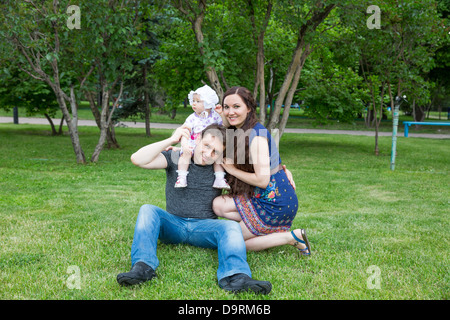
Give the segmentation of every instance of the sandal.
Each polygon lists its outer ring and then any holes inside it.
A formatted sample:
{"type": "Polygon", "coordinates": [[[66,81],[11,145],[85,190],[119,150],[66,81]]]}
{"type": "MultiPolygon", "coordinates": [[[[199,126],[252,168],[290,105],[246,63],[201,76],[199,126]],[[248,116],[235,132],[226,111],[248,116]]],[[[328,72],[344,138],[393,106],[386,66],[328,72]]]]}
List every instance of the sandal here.
{"type": "Polygon", "coordinates": [[[298,243],[304,244],[307,247],[303,249],[297,248],[299,251],[299,255],[308,256],[311,254],[311,248],[310,244],[306,235],[306,231],[304,229],[300,229],[301,231],[301,235],[304,240],[299,239],[295,234],[294,231],[291,231],[291,233],[294,238],[297,242],[294,245],[296,248],[298,243]]]}

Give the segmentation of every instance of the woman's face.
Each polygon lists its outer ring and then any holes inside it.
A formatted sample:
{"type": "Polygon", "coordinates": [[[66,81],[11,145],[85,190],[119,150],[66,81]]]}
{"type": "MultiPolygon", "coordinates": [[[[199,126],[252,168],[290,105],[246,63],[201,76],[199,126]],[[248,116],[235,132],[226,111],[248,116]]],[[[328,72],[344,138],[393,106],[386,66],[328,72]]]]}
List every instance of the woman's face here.
{"type": "Polygon", "coordinates": [[[223,112],[226,118],[231,126],[235,126],[237,128],[241,128],[244,123],[250,110],[238,94],[233,94],[227,96],[224,100],[223,112]]]}

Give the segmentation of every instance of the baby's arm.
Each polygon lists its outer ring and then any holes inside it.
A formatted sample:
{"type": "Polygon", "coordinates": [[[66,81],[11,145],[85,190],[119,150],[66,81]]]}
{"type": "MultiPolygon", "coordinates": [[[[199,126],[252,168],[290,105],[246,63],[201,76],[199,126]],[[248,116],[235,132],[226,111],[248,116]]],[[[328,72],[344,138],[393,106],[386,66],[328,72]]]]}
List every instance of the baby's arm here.
{"type": "Polygon", "coordinates": [[[217,105],[216,105],[214,110],[215,110],[217,114],[219,114],[222,121],[222,125],[227,128],[230,126],[230,125],[226,117],[224,116],[223,111],[223,107],[219,104],[217,105]]]}

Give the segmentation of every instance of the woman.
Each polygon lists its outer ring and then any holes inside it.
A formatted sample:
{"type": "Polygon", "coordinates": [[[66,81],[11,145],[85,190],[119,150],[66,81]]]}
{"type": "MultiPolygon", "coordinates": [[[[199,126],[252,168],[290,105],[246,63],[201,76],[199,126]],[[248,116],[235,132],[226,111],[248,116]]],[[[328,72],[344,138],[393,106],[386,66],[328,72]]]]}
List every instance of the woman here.
{"type": "Polygon", "coordinates": [[[217,106],[216,111],[221,114],[224,126],[235,130],[227,130],[227,149],[234,140],[233,160],[229,158],[230,150],[228,149],[224,161],[223,168],[228,172],[228,182],[231,188],[228,195],[217,197],[213,203],[214,212],[219,216],[240,222],[244,238],[246,242],[247,250],[257,251],[285,244],[290,244],[296,247],[301,255],[308,255],[312,252],[304,229],[289,231],[298,209],[298,202],[294,188],[290,183],[285,171],[282,166],[277,149],[268,130],[256,120],[256,103],[250,91],[243,87],[233,87],[224,94],[223,106],[217,106]]]}

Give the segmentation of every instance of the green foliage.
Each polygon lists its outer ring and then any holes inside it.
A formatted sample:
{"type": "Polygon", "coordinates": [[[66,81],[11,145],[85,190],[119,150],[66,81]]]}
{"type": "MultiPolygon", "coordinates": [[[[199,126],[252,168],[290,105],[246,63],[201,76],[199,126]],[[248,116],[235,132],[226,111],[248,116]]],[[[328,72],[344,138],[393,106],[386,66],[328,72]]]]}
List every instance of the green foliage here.
{"type": "Polygon", "coordinates": [[[339,64],[332,51],[325,47],[315,50],[303,71],[303,77],[302,85],[306,87],[299,95],[303,100],[303,104],[306,116],[313,118],[319,123],[323,124],[328,122],[331,118],[344,122],[352,123],[364,109],[365,105],[364,101],[365,93],[363,89],[363,79],[354,68],[339,64]]]}
{"type": "MultiPolygon", "coordinates": [[[[65,10],[72,1],[59,1],[59,12],[53,13],[51,2],[42,2],[41,11],[36,10],[29,1],[4,1],[0,6],[1,19],[0,28],[0,59],[3,68],[13,63],[29,71],[28,61],[21,54],[11,54],[14,50],[13,35],[26,46],[39,52],[42,69],[51,75],[51,61],[57,61],[64,91],[68,94],[68,84],[78,84],[92,67],[96,68],[83,85],[91,91],[97,91],[101,76],[111,84],[122,74],[129,85],[141,71],[136,63],[146,63],[149,67],[147,92],[162,92],[169,109],[176,107],[186,98],[188,92],[207,82],[205,68],[215,67],[223,86],[243,85],[253,90],[256,73],[257,34],[253,28],[261,28],[268,0],[253,0],[249,2],[207,1],[202,28],[204,40],[198,45],[189,18],[174,7],[174,2],[132,1],[123,6],[122,2],[97,0],[79,3],[81,14],[81,29],[69,30],[66,25],[69,14],[65,10]],[[55,50],[56,38],[52,35],[56,27],[58,31],[59,51],[55,50]],[[200,56],[199,45],[205,54],[200,56]]],[[[399,1],[395,2],[383,1],[377,4],[381,9],[381,29],[368,29],[366,23],[368,18],[367,7],[374,2],[348,0],[326,2],[337,5],[316,29],[308,31],[305,41],[310,43],[314,50],[305,65],[294,101],[304,100],[309,106],[307,113],[322,123],[331,117],[348,122],[359,112],[362,104],[372,101],[368,91],[374,84],[368,86],[360,80],[364,75],[358,65],[361,61],[365,63],[366,71],[377,76],[380,84],[388,82],[394,86],[401,82],[401,92],[419,104],[444,102],[450,90],[447,76],[449,65],[448,53],[449,37],[448,16],[449,8],[448,1],[442,0],[399,1]]],[[[316,1],[283,1],[274,2],[264,41],[266,93],[272,98],[277,96],[290,63],[300,28],[304,27],[317,3],[316,1]]],[[[198,1],[181,1],[186,9],[190,6],[198,11],[198,1]]],[[[126,90],[141,95],[142,91],[131,85],[126,90]]],[[[83,96],[77,90],[78,99],[83,96]]],[[[375,97],[378,101],[386,97],[375,97]]]]}
{"type": "Polygon", "coordinates": [[[56,112],[59,108],[53,90],[46,84],[41,81],[35,80],[30,80],[29,77],[12,66],[7,69],[6,65],[0,74],[0,83],[3,83],[0,87],[0,107],[8,111],[9,110],[14,107],[25,107],[27,115],[32,115],[37,113],[50,115],[50,117],[54,117],[56,112]]]}

